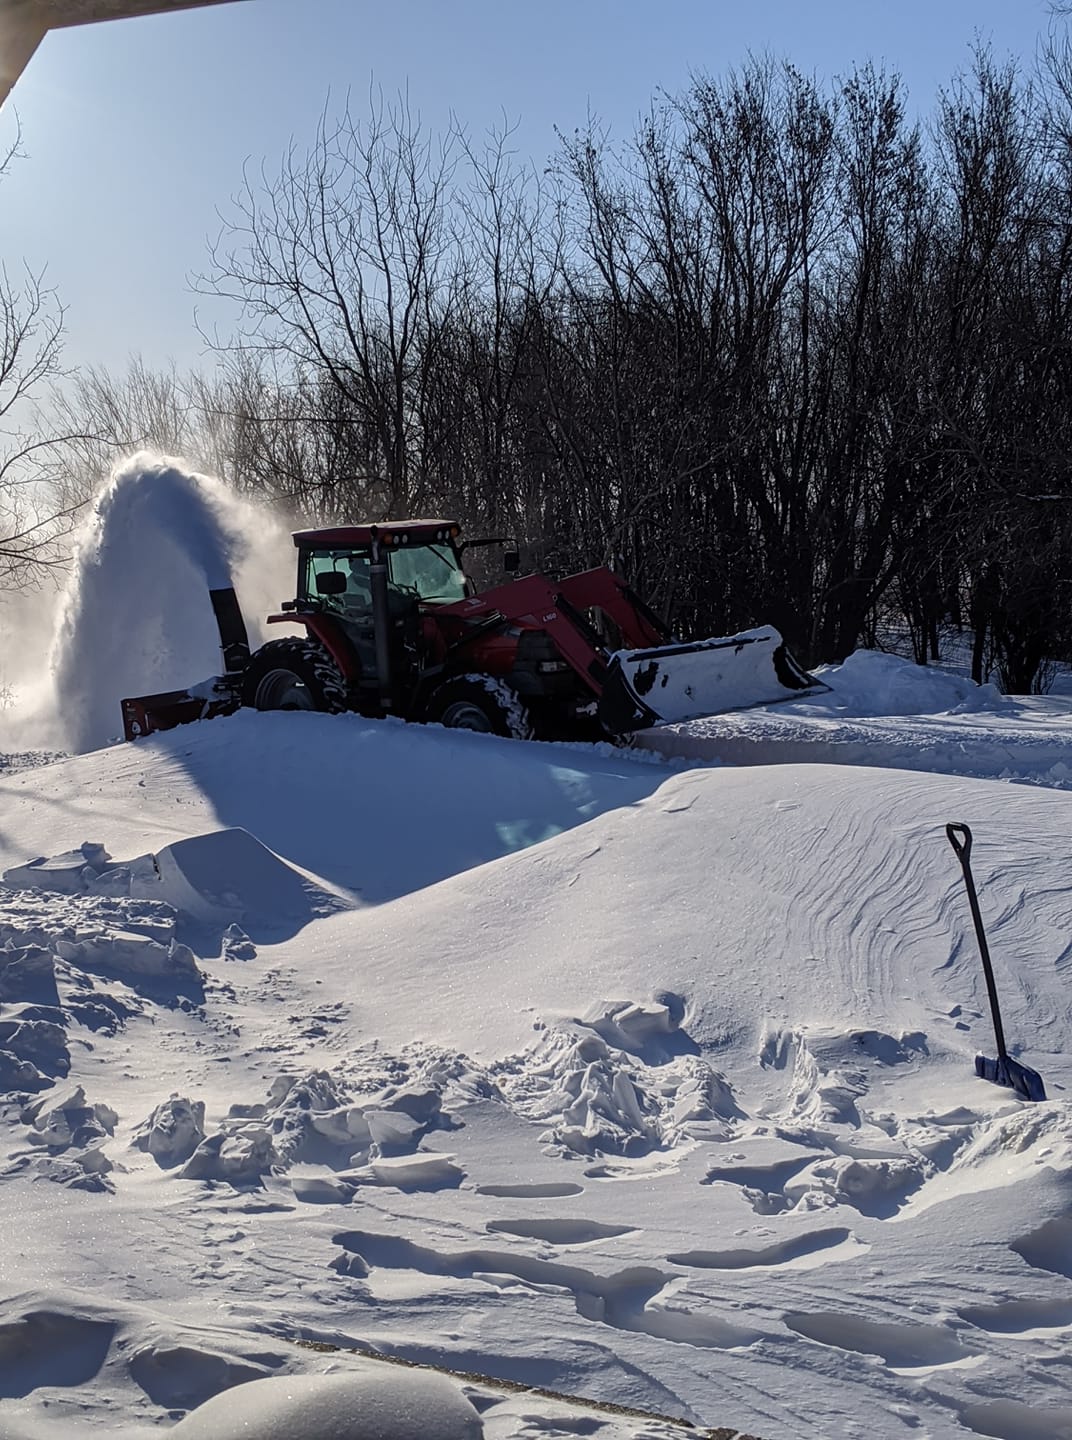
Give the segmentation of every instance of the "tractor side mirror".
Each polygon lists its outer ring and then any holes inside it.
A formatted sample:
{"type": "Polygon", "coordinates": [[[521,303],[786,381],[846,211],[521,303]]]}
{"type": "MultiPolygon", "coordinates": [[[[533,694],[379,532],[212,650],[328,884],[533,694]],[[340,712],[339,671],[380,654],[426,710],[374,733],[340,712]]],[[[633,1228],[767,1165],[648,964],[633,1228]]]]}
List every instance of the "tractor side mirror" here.
{"type": "Polygon", "coordinates": [[[317,573],[315,583],[317,594],[332,596],[345,593],[347,589],[347,578],[341,571],[334,570],[317,573]]]}
{"type": "Polygon", "coordinates": [[[520,558],[519,551],[515,549],[504,550],[503,557],[503,567],[505,571],[512,574],[517,572],[520,566],[520,558]]]}

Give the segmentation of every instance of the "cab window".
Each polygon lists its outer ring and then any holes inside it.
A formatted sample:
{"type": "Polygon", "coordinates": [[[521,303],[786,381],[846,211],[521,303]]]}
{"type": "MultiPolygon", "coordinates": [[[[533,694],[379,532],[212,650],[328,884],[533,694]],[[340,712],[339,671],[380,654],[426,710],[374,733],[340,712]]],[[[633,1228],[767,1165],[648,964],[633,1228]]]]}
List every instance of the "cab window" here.
{"type": "Polygon", "coordinates": [[[459,569],[456,555],[450,547],[421,546],[412,549],[400,548],[392,550],[389,557],[389,577],[392,588],[420,601],[432,603],[449,603],[466,598],[466,581],[464,572],[459,569]]]}
{"type": "Polygon", "coordinates": [[[304,593],[308,597],[352,613],[371,612],[371,552],[367,550],[346,550],[311,552],[307,557],[304,580],[304,593]],[[346,589],[335,595],[321,595],[317,585],[317,576],[335,571],[346,580],[346,589]]]}

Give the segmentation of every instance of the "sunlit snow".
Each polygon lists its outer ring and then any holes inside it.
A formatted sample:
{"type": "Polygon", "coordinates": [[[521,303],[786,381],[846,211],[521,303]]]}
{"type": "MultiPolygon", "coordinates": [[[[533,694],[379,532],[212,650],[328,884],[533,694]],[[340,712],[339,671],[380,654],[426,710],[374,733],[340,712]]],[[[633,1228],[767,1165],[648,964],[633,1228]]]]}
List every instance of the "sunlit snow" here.
{"type": "MultiPolygon", "coordinates": [[[[0,772],[0,1131],[7,1222],[0,1303],[0,1434],[23,1440],[89,1435],[378,1440],[574,1435],[653,1440],[685,1434],[676,1421],[779,1440],[784,1436],[1058,1439],[1072,1436],[1072,1221],[1070,848],[1072,700],[1016,698],[891,656],[856,653],[813,699],[648,732],[638,750],[527,743],[340,715],[239,714],[51,761],[19,731],[0,772]],[[975,1077],[974,1057],[996,1043],[960,870],[944,833],[947,821],[967,822],[1010,1049],[1043,1074],[1050,1099],[1035,1106],[975,1077]]],[[[128,619],[133,661],[155,637],[202,678],[216,661],[200,612],[211,570],[172,504],[228,515],[226,557],[258,546],[221,487],[139,461],[142,495],[129,534],[168,536],[153,577],[86,538],[56,643],[64,706],[87,705],[97,737],[119,692],[156,685],[120,663],[128,619]]]]}

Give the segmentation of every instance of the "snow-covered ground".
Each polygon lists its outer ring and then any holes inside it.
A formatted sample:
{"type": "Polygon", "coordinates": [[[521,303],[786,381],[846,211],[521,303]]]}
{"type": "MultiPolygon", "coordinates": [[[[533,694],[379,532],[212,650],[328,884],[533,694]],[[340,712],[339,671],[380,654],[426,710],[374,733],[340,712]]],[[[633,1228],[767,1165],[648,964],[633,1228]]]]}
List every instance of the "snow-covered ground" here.
{"type": "Polygon", "coordinates": [[[1071,700],[1015,700],[890,656],[860,655],[824,675],[832,690],[803,702],[648,733],[640,750],[524,743],[348,716],[240,714],[66,758],[11,755],[0,775],[0,916],[0,1156],[6,1228],[0,1287],[0,1435],[27,1440],[97,1435],[417,1437],[599,1436],[603,1440],[665,1440],[690,1424],[731,1436],[1072,1438],[1072,1141],[1071,700]],[[974,1055],[996,1053],[976,944],[947,822],[967,822],[1011,1051],[1043,1074],[1050,1099],[1033,1105],[974,1076],[974,1055]]]}
{"type": "Polygon", "coordinates": [[[1009,780],[1072,790],[1072,695],[1010,696],[937,667],[920,667],[896,655],[858,651],[840,666],[821,667],[817,675],[831,687],[829,692],[764,710],[761,717],[746,711],[660,727],[643,735],[640,742],[668,757],[746,765],[806,762],[866,765],[1009,780]]]}

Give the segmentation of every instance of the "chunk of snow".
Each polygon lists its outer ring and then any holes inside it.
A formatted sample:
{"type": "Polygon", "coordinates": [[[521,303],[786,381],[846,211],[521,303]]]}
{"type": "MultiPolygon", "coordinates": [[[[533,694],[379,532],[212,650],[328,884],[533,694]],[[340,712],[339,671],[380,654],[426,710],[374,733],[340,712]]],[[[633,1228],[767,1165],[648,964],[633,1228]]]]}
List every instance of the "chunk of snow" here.
{"type": "Polygon", "coordinates": [[[71,894],[82,893],[106,868],[110,858],[102,845],[95,842],[84,842],[79,849],[49,857],[43,856],[3,871],[3,883],[17,889],[25,888],[50,890],[71,894]]]}
{"type": "Polygon", "coordinates": [[[133,1144],[151,1155],[161,1167],[166,1168],[179,1164],[189,1159],[205,1137],[204,1122],[205,1107],[203,1102],[190,1100],[178,1095],[173,1095],[154,1109],[152,1114],[136,1129],[133,1144]]]}
{"type": "Polygon", "coordinates": [[[396,1187],[403,1190],[432,1190],[457,1186],[465,1178],[465,1172],[454,1163],[451,1155],[423,1152],[410,1155],[385,1157],[374,1159],[364,1172],[352,1172],[353,1178],[361,1178],[364,1182],[396,1187]]]}
{"type": "Polygon", "coordinates": [[[315,1440],[432,1440],[480,1440],[484,1430],[478,1413],[451,1379],[409,1368],[384,1368],[355,1375],[270,1377],[240,1385],[217,1396],[186,1417],[170,1432],[179,1440],[315,1440]]]}
{"type": "Polygon", "coordinates": [[[219,1133],[208,1137],[202,1141],[178,1174],[182,1179],[203,1180],[222,1180],[241,1185],[252,1183],[273,1169],[277,1160],[270,1134],[262,1128],[252,1125],[239,1132],[219,1133]]]}
{"type": "Polygon", "coordinates": [[[117,931],[78,940],[58,939],[55,943],[56,952],[61,958],[86,970],[93,971],[100,969],[115,973],[174,980],[200,979],[200,971],[190,948],[174,940],[164,945],[148,936],[117,931]]]}

